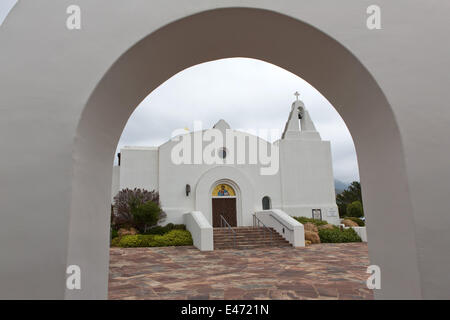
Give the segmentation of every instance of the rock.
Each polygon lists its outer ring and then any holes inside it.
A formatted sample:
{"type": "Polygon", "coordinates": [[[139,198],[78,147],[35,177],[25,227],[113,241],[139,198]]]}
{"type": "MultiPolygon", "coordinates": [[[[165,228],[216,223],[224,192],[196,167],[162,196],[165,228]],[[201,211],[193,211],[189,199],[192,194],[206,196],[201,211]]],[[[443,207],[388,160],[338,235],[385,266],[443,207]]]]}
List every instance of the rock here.
{"type": "Polygon", "coordinates": [[[341,222],[347,227],[358,227],[358,224],[355,222],[349,219],[345,219],[341,222]]]}
{"type": "Polygon", "coordinates": [[[118,236],[121,237],[127,235],[134,235],[138,234],[138,231],[134,228],[132,227],[128,229],[122,228],[121,227],[118,231],[118,236]]]}
{"type": "Polygon", "coordinates": [[[318,227],[320,230],[328,229],[329,230],[334,229],[335,226],[331,224],[325,224],[327,225],[322,225],[318,227]]]}
{"type": "Polygon", "coordinates": [[[305,231],[305,239],[306,241],[310,241],[312,244],[316,244],[320,243],[320,238],[317,232],[307,231],[305,231]]]}
{"type": "Polygon", "coordinates": [[[308,222],[304,224],[304,229],[305,231],[309,231],[317,233],[318,231],[317,226],[315,224],[308,222]]]}

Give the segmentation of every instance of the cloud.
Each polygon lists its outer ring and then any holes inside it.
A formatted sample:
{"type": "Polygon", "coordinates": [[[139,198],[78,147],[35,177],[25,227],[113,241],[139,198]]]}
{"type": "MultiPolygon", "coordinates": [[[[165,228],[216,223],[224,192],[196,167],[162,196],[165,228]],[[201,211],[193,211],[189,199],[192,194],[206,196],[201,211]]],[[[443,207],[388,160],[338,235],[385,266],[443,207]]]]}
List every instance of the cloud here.
{"type": "Polygon", "coordinates": [[[293,92],[298,91],[323,139],[331,141],[334,172],[337,179],[347,182],[359,179],[358,169],[354,145],[350,134],[342,119],[326,98],[304,80],[281,68],[262,61],[245,58],[229,58],[201,64],[187,69],[173,76],[148,95],[132,114],[125,128],[118,145],[118,150],[125,145],[146,146],[156,146],[168,140],[175,129],[187,127],[192,130],[194,121],[202,121],[204,128],[210,128],[220,119],[226,120],[232,128],[241,129],[283,129],[294,98],[293,92]]]}
{"type": "Polygon", "coordinates": [[[11,10],[17,2],[17,0],[1,0],[0,3],[0,26],[1,26],[3,22],[11,10]]]}

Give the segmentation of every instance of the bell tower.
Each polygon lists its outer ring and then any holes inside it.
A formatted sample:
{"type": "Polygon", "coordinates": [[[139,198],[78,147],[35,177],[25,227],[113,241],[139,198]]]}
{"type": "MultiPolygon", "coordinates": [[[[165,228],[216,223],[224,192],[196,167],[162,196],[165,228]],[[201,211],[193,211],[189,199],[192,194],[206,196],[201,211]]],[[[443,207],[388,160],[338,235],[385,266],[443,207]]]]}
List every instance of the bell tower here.
{"type": "Polygon", "coordinates": [[[322,219],[334,224],[339,224],[339,219],[335,198],[334,183],[331,153],[331,146],[329,141],[323,141],[316,129],[303,102],[298,98],[299,94],[295,92],[296,100],[292,103],[290,113],[281,138],[278,142],[280,155],[280,176],[283,210],[292,216],[303,216],[312,218],[313,210],[321,212],[322,219]]]}
{"type": "Polygon", "coordinates": [[[293,140],[321,140],[320,134],[317,131],[315,127],[303,102],[299,98],[299,93],[295,91],[296,100],[292,103],[290,112],[284,131],[282,135],[282,139],[293,140]]]}

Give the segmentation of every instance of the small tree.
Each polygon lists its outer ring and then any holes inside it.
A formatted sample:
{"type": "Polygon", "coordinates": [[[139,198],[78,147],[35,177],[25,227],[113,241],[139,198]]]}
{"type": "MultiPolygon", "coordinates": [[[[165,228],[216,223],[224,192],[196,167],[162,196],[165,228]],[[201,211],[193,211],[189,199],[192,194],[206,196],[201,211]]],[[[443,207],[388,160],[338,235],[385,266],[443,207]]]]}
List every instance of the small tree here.
{"type": "Polygon", "coordinates": [[[154,202],[150,201],[145,203],[137,205],[136,207],[132,208],[133,223],[136,228],[141,232],[145,233],[149,227],[156,225],[160,219],[160,215],[162,211],[160,207],[154,202]]]}
{"type": "Polygon", "coordinates": [[[360,183],[356,181],[353,181],[349,186],[349,187],[342,192],[336,196],[336,203],[338,207],[340,216],[348,216],[350,215],[346,212],[347,210],[347,206],[353,202],[358,200],[362,205],[361,187],[360,183]]]}
{"type": "Polygon", "coordinates": [[[352,217],[358,217],[356,218],[362,217],[364,216],[363,207],[361,202],[359,201],[355,201],[347,205],[346,214],[347,216],[352,217]]]}
{"type": "Polygon", "coordinates": [[[112,222],[115,228],[124,227],[128,228],[133,227],[139,229],[135,224],[133,212],[143,210],[142,208],[138,209],[141,205],[151,202],[155,204],[159,209],[159,215],[156,223],[161,222],[165,219],[166,215],[160,208],[159,194],[156,190],[151,191],[135,188],[132,190],[127,188],[119,191],[119,192],[114,198],[114,204],[112,222]]]}

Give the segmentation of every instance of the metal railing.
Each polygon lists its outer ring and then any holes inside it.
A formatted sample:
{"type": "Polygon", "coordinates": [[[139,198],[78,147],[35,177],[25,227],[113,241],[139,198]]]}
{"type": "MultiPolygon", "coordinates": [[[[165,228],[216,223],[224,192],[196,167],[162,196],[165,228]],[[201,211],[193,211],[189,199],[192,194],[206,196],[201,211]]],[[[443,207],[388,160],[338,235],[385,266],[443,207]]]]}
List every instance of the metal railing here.
{"type": "Polygon", "coordinates": [[[233,238],[233,244],[235,248],[236,246],[236,232],[226,220],[223,216],[224,215],[220,215],[221,220],[221,224],[220,222],[222,229],[224,226],[226,227],[232,232],[233,238]]]}
{"type": "Polygon", "coordinates": [[[284,226],[284,227],[290,231],[294,231],[295,230],[291,228],[285,224],[273,215],[272,214],[268,214],[273,218],[279,223],[284,226]]]}
{"type": "Polygon", "coordinates": [[[273,231],[264,224],[256,215],[257,214],[253,214],[253,227],[260,227],[262,224],[262,226],[261,230],[263,231],[264,241],[266,238],[266,233],[267,231],[270,235],[270,240],[271,246],[273,243],[273,231]]]}

